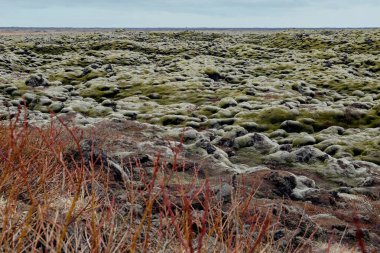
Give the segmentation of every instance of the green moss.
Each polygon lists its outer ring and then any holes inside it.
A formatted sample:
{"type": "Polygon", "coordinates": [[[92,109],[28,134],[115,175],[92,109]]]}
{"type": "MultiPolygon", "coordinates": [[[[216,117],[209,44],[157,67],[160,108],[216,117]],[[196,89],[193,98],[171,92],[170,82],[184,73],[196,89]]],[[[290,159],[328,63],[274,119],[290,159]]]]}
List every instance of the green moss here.
{"type": "Polygon", "coordinates": [[[117,93],[118,92],[112,89],[104,91],[94,88],[95,89],[87,88],[89,89],[85,89],[80,92],[80,95],[85,98],[88,97],[96,99],[94,100],[98,100],[102,97],[114,97],[117,93]]]}
{"type": "Polygon", "coordinates": [[[82,83],[98,78],[102,78],[107,76],[108,74],[106,71],[102,70],[93,70],[84,76],[81,70],[75,70],[77,71],[63,72],[57,73],[49,76],[49,81],[58,81],[63,82],[61,83],[65,85],[70,84],[75,81],[75,82],[82,83]]]}
{"type": "Polygon", "coordinates": [[[98,108],[92,108],[88,110],[80,112],[85,116],[90,117],[105,117],[112,113],[112,109],[106,107],[100,108],[96,107],[98,108]]]}
{"type": "Polygon", "coordinates": [[[18,81],[13,84],[16,88],[17,86],[17,90],[13,91],[11,94],[11,95],[13,98],[20,97],[31,90],[31,88],[26,85],[25,84],[24,82],[20,81],[18,81]]]}
{"type": "Polygon", "coordinates": [[[293,142],[293,146],[298,147],[308,145],[312,145],[316,143],[316,141],[312,136],[306,135],[308,136],[301,136],[294,138],[292,144],[293,142]]]}
{"type": "Polygon", "coordinates": [[[368,70],[374,73],[379,73],[380,71],[380,61],[377,62],[368,68],[368,70]]]}
{"type": "Polygon", "coordinates": [[[121,98],[137,95],[142,95],[147,96],[153,93],[155,93],[159,94],[162,98],[167,96],[175,92],[175,88],[172,87],[168,85],[152,85],[152,82],[145,83],[141,82],[142,83],[133,83],[131,88],[127,88],[123,91],[116,97],[121,98]]]}
{"type": "Polygon", "coordinates": [[[206,99],[203,94],[199,94],[197,90],[200,86],[199,84],[193,83],[182,84],[181,86],[177,86],[172,84],[164,84],[154,85],[154,81],[152,80],[145,83],[133,83],[132,87],[125,89],[118,94],[115,98],[124,98],[137,95],[149,96],[151,94],[155,93],[159,95],[159,98],[153,100],[162,105],[168,105],[182,103],[191,103],[196,105],[200,105],[204,103],[206,99]]]}
{"type": "Polygon", "coordinates": [[[362,160],[374,163],[378,165],[380,165],[380,154],[373,154],[375,155],[367,156],[362,156],[361,158],[362,160]]]}
{"type": "Polygon", "coordinates": [[[374,106],[366,115],[362,120],[362,122],[365,122],[368,126],[373,128],[380,127],[380,104],[374,106]]]}
{"type": "Polygon", "coordinates": [[[39,45],[32,48],[30,49],[34,52],[40,54],[60,55],[61,55],[66,52],[70,52],[75,51],[75,48],[69,47],[69,46],[51,45],[39,45]]]}
{"type": "Polygon", "coordinates": [[[17,88],[18,90],[23,91],[27,91],[31,88],[25,84],[25,82],[18,81],[20,82],[15,82],[14,84],[17,88]]]}
{"type": "Polygon", "coordinates": [[[35,105],[33,109],[37,111],[39,111],[43,113],[50,113],[50,111],[48,107],[47,106],[35,105]]]}
{"type": "Polygon", "coordinates": [[[250,112],[242,113],[237,114],[236,117],[242,118],[238,121],[251,121],[255,122],[265,129],[271,130],[275,130],[279,128],[282,122],[288,120],[294,120],[297,115],[288,108],[284,106],[279,106],[277,107],[272,107],[250,112]]]}
{"type": "Polygon", "coordinates": [[[207,75],[209,76],[214,75],[219,75],[219,72],[216,68],[212,67],[207,67],[203,69],[203,72],[207,75]]]}
{"type": "Polygon", "coordinates": [[[165,126],[170,125],[180,125],[186,122],[186,117],[185,116],[177,115],[166,115],[161,118],[161,124],[165,126]]]}
{"type": "Polygon", "coordinates": [[[372,81],[364,81],[356,79],[333,79],[333,78],[328,81],[320,83],[316,82],[314,82],[314,83],[323,87],[323,88],[327,88],[332,89],[338,92],[346,94],[351,94],[353,91],[358,90],[374,92],[374,91],[379,90],[380,86],[378,82],[372,81]]]}
{"type": "Polygon", "coordinates": [[[246,148],[243,148],[236,151],[236,155],[231,157],[230,161],[235,164],[244,164],[250,166],[256,166],[262,164],[265,156],[259,152],[255,149],[250,147],[246,148]]]}
{"type": "Polygon", "coordinates": [[[314,119],[315,122],[311,123],[311,124],[316,131],[319,131],[327,128],[331,126],[340,126],[344,127],[353,126],[357,126],[358,124],[357,119],[353,119],[344,111],[336,109],[327,109],[313,110],[313,111],[305,109],[301,109],[303,110],[300,110],[300,114],[299,118],[310,118],[314,119]]]}
{"type": "Polygon", "coordinates": [[[80,91],[80,95],[83,97],[89,97],[93,98],[97,100],[101,98],[102,97],[111,97],[111,98],[115,97],[115,95],[119,93],[119,89],[116,88],[116,85],[107,83],[108,82],[105,78],[105,80],[97,80],[90,83],[89,82],[90,87],[82,90],[80,91]]]}

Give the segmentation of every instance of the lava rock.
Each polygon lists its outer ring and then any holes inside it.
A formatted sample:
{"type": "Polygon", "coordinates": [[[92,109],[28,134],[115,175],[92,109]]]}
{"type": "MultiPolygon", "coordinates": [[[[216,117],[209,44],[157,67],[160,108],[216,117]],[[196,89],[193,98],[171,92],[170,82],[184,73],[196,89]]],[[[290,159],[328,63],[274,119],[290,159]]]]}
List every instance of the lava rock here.
{"type": "Polygon", "coordinates": [[[49,82],[40,74],[36,75],[31,75],[25,82],[26,85],[32,87],[45,86],[49,86],[49,82]]]}

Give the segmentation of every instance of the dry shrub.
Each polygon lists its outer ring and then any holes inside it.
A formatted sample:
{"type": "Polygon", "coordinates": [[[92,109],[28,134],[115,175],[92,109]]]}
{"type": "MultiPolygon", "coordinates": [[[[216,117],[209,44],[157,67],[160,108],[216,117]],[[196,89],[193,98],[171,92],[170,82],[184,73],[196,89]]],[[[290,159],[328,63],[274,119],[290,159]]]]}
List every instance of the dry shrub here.
{"type": "Polygon", "coordinates": [[[254,204],[254,191],[247,193],[242,190],[233,182],[236,190],[232,192],[227,202],[216,190],[217,186],[211,184],[208,179],[199,179],[196,172],[190,182],[183,180],[180,166],[175,163],[182,146],[174,147],[175,161],[167,163],[157,155],[150,173],[137,162],[125,169],[132,173],[138,172],[137,179],[131,180],[113,181],[108,167],[92,158],[87,164],[79,146],[83,136],[94,137],[94,133],[84,133],[74,127],[68,127],[63,121],[41,128],[30,126],[26,119],[20,118],[21,112],[13,121],[0,126],[0,220],[1,224],[0,237],[0,250],[7,252],[196,252],[309,252],[314,231],[310,231],[297,246],[293,244],[295,234],[291,232],[279,236],[278,231],[281,227],[280,218],[283,214],[272,206],[259,207],[254,204]],[[79,156],[71,155],[74,149],[79,156]]]}

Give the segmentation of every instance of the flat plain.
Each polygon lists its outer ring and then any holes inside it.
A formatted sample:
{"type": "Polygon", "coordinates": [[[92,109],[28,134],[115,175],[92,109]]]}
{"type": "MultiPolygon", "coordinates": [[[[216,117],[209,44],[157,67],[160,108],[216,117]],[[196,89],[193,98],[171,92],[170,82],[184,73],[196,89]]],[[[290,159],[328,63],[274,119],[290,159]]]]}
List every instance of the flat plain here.
{"type": "MultiPolygon", "coordinates": [[[[188,243],[181,243],[179,230],[175,232],[177,240],[170,242],[168,234],[162,242],[148,242],[152,252],[163,248],[173,253],[180,248],[190,252],[203,243],[191,245],[190,240],[202,238],[214,247],[203,246],[203,252],[255,249],[271,252],[299,251],[320,252],[329,249],[341,252],[366,248],[375,252],[380,245],[380,29],[370,29],[205,30],[45,29],[25,29],[1,28],[0,33],[0,118],[5,125],[15,121],[28,122],[31,128],[51,129],[51,122],[58,120],[76,133],[90,133],[80,143],[82,167],[100,167],[115,174],[112,195],[128,216],[138,212],[143,225],[146,209],[152,214],[153,226],[159,230],[159,208],[151,209],[150,199],[132,200],[125,196],[125,181],[142,182],[141,170],[151,179],[165,178],[165,172],[155,173],[157,167],[171,170],[171,177],[166,188],[172,191],[179,212],[187,212],[186,203],[176,187],[203,186],[208,182],[225,215],[233,213],[234,207],[246,202],[248,192],[255,192],[246,208],[250,213],[259,212],[256,218],[270,210],[275,218],[265,237],[261,236],[261,230],[253,230],[249,219],[239,219],[239,230],[223,227],[235,243],[223,239],[207,229],[206,236],[193,227],[206,228],[205,222],[191,224],[194,236],[187,237],[186,226],[178,225],[188,243]],[[234,237],[250,235],[253,244],[246,245],[234,237]],[[89,164],[94,152],[102,162],[89,164]],[[141,176],[133,177],[133,171],[141,176]]],[[[144,227],[145,241],[139,242],[133,235],[122,247],[134,249],[138,243],[144,244],[149,233],[156,239],[158,231],[144,227]]],[[[192,210],[194,220],[206,212],[199,199],[193,199],[192,210]]],[[[25,210],[30,210],[30,200],[19,199],[25,210]]],[[[9,152],[9,143],[0,145],[3,155],[9,152]]],[[[10,198],[5,187],[2,183],[2,199],[10,198]]],[[[68,239],[61,243],[73,251],[72,242],[68,239]]],[[[54,206],[63,215],[67,214],[67,208],[54,206]]],[[[63,155],[72,154],[74,148],[61,151],[63,155]]],[[[92,247],[81,245],[83,251],[88,251],[92,247]]],[[[10,166],[4,158],[0,166],[10,166]]],[[[99,242],[98,250],[106,246],[99,242]]],[[[90,201],[84,195],[82,202],[90,201]]],[[[45,245],[57,245],[50,241],[45,245]]],[[[0,216],[6,215],[3,209],[0,216]]],[[[126,220],[115,218],[119,222],[126,220]]]]}

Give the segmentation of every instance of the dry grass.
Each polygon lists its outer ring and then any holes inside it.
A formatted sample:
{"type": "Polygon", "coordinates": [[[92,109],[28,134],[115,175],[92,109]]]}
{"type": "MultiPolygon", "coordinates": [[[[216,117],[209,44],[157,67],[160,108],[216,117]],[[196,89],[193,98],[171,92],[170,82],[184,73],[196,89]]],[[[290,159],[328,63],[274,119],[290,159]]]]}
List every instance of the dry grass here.
{"type": "MultiPolygon", "coordinates": [[[[113,178],[111,171],[100,159],[92,157],[88,164],[79,145],[84,135],[92,135],[67,126],[62,121],[58,124],[53,123],[43,129],[31,127],[19,114],[10,124],[0,126],[0,248],[2,252],[307,252],[311,251],[310,245],[315,231],[309,231],[308,236],[304,236],[302,243],[294,244],[294,234],[290,232],[277,241],[274,235],[280,226],[281,206],[275,213],[273,205],[262,209],[254,203],[254,192],[240,191],[238,185],[228,201],[222,198],[208,179],[200,180],[195,173],[191,181],[184,180],[179,172],[182,166],[176,163],[176,158],[170,166],[157,155],[152,169],[143,168],[137,161],[126,167],[130,174],[138,173],[120,182],[113,178]]],[[[181,145],[173,148],[176,157],[181,151],[181,145]]]]}

